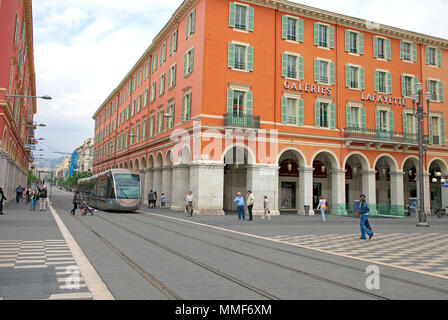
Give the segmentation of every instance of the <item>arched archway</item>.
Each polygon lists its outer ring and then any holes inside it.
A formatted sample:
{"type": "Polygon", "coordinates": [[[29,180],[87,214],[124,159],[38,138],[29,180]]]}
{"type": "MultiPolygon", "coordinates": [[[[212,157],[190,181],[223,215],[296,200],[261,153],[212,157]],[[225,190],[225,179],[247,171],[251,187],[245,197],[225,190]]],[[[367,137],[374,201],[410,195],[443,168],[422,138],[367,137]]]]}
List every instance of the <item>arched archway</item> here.
{"type": "Polygon", "coordinates": [[[430,161],[428,168],[429,177],[427,181],[429,184],[429,195],[425,196],[430,198],[425,202],[429,203],[430,209],[432,212],[437,209],[448,206],[448,192],[442,186],[446,183],[441,183],[448,179],[448,170],[446,162],[439,158],[435,158],[430,161]]]}
{"type": "Polygon", "coordinates": [[[347,213],[351,215],[355,215],[355,209],[354,207],[355,201],[359,200],[360,193],[366,192],[364,189],[363,177],[365,177],[371,167],[366,156],[359,152],[351,152],[346,158],[344,162],[345,178],[345,200],[347,213]]]}

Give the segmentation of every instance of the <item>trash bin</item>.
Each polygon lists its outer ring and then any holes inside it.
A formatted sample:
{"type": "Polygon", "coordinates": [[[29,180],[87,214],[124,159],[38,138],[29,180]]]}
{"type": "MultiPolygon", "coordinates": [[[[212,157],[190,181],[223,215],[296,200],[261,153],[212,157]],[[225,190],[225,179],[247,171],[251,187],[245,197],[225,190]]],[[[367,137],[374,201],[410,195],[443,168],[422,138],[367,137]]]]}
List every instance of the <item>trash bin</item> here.
{"type": "Polygon", "coordinates": [[[305,215],[305,216],[309,216],[309,214],[310,206],[308,205],[304,205],[305,215]]]}

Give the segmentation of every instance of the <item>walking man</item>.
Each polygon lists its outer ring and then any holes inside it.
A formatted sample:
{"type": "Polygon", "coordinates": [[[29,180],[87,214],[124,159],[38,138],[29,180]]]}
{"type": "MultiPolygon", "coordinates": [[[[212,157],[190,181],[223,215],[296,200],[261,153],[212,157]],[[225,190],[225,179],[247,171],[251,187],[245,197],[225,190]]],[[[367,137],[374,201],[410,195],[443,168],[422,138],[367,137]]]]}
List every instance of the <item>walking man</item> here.
{"type": "Polygon", "coordinates": [[[361,216],[360,226],[361,230],[361,235],[360,239],[366,240],[365,232],[366,233],[367,233],[369,237],[369,241],[372,237],[373,236],[373,232],[367,228],[366,223],[368,216],[369,209],[367,204],[365,200],[365,195],[361,193],[360,200],[360,206],[359,213],[361,216]]]}
{"type": "Polygon", "coordinates": [[[40,211],[45,211],[46,209],[47,193],[47,189],[46,185],[42,185],[40,189],[39,190],[39,197],[40,211]]]}
{"type": "Polygon", "coordinates": [[[19,203],[19,201],[22,197],[23,191],[23,189],[20,184],[16,189],[16,202],[19,203]]]}
{"type": "Polygon", "coordinates": [[[249,217],[249,219],[247,220],[252,221],[253,219],[252,212],[254,201],[254,196],[251,192],[250,189],[247,193],[248,195],[247,202],[249,217]]]}
{"type": "Polygon", "coordinates": [[[192,191],[189,191],[186,197],[186,215],[191,216],[192,216],[193,212],[193,196],[192,191]]]}
{"type": "Polygon", "coordinates": [[[6,200],[7,200],[4,194],[3,190],[3,186],[0,186],[0,215],[1,215],[5,214],[3,212],[3,201],[6,200]]]}
{"type": "Polygon", "coordinates": [[[73,205],[73,209],[71,211],[72,215],[75,215],[76,209],[77,209],[77,205],[79,201],[79,190],[76,190],[72,201],[73,205]]]}
{"type": "Polygon", "coordinates": [[[153,201],[154,197],[154,193],[152,189],[151,189],[149,193],[148,194],[148,208],[151,208],[152,206],[153,201]]]}
{"type": "Polygon", "coordinates": [[[233,201],[236,203],[238,215],[238,220],[245,220],[244,205],[245,207],[244,199],[239,191],[237,194],[237,196],[233,201]]]}

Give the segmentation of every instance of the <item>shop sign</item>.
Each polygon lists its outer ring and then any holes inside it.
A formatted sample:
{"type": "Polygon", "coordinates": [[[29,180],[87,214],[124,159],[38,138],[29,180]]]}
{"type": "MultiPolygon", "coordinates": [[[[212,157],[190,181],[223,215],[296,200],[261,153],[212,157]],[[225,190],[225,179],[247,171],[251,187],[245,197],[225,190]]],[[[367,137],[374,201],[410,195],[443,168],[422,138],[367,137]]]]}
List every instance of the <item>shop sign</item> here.
{"type": "Polygon", "coordinates": [[[406,106],[406,99],[402,98],[393,97],[389,97],[375,94],[367,94],[367,95],[363,92],[361,92],[361,100],[364,101],[369,101],[378,103],[385,104],[397,105],[406,106]]]}
{"type": "Polygon", "coordinates": [[[315,85],[306,84],[287,81],[284,81],[284,88],[289,90],[293,90],[297,91],[314,93],[319,94],[327,95],[331,96],[332,92],[331,87],[315,85]]]}

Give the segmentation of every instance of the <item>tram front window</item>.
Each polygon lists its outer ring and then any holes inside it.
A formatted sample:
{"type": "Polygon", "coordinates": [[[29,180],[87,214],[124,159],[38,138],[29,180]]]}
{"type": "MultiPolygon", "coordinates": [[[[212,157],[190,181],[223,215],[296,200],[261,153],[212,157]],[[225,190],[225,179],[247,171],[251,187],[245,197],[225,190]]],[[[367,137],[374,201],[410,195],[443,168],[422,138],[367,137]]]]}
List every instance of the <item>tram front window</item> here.
{"type": "Polygon", "coordinates": [[[115,177],[116,193],[118,199],[136,199],[140,198],[140,184],[139,175],[129,174],[115,174],[114,177],[115,177]]]}

